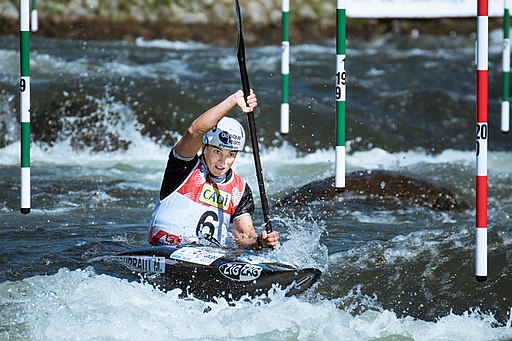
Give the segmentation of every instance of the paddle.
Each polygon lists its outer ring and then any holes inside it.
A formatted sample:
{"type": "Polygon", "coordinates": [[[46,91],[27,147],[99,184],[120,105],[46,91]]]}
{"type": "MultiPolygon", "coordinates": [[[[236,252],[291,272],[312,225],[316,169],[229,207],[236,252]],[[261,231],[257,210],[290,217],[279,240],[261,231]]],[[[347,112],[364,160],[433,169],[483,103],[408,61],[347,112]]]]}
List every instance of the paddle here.
{"type": "MultiPolygon", "coordinates": [[[[265,228],[268,233],[272,232],[272,228],[269,213],[269,209],[262,172],[258,142],[255,124],[255,120],[253,112],[247,114],[251,138],[253,152],[260,195],[263,212],[265,228]]],[[[248,74],[245,62],[245,47],[244,42],[242,21],[239,3],[239,1],[235,0],[236,13],[237,17],[238,36],[237,57],[240,70],[242,87],[246,99],[250,93],[250,88],[248,74]]]]}

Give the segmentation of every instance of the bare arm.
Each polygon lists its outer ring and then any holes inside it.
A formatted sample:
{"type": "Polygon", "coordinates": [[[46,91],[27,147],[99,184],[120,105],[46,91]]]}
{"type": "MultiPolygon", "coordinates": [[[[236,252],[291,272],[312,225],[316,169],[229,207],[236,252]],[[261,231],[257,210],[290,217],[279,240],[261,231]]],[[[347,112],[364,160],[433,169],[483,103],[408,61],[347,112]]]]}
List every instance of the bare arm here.
{"type": "Polygon", "coordinates": [[[210,130],[226,115],[236,106],[238,106],[242,112],[247,113],[252,112],[257,105],[257,100],[255,95],[252,91],[250,96],[248,96],[247,101],[248,105],[246,104],[242,90],[238,90],[237,92],[231,95],[215,106],[205,112],[195,120],[189,127],[175,147],[176,153],[184,157],[191,157],[195,156],[202,146],[203,142],[203,136],[210,130]]]}
{"type": "Polygon", "coordinates": [[[233,223],[233,233],[238,247],[246,249],[252,249],[259,250],[263,247],[274,248],[278,245],[279,238],[279,234],[275,231],[269,234],[265,231],[262,231],[259,237],[261,243],[258,243],[258,235],[255,230],[253,224],[251,215],[244,215],[236,219],[233,223]]]}
{"type": "Polygon", "coordinates": [[[252,220],[252,218],[248,213],[234,220],[233,225],[233,234],[238,247],[246,249],[258,249],[257,243],[257,239],[258,235],[255,231],[252,220]]]}

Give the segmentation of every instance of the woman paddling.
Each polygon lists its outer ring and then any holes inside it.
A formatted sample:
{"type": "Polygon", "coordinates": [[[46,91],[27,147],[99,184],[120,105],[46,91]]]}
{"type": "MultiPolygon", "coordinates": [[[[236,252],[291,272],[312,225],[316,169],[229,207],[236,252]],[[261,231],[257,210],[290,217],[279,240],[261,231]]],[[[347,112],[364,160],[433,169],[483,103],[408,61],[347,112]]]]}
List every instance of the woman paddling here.
{"type": "Polygon", "coordinates": [[[245,142],[245,131],[237,120],[225,116],[237,105],[243,113],[252,112],[257,105],[256,95],[252,91],[245,101],[243,91],[239,90],[215,106],[205,112],[192,123],[177,144],[171,149],[160,192],[158,201],[153,211],[149,227],[149,242],[153,245],[171,245],[183,243],[192,243],[225,245],[230,223],[232,224],[234,239],[240,248],[260,250],[265,247],[276,248],[280,235],[275,231],[267,233],[264,229],[259,236],[253,227],[252,216],[254,209],[252,192],[246,181],[235,173],[231,168],[239,151],[243,150],[245,142]]]}

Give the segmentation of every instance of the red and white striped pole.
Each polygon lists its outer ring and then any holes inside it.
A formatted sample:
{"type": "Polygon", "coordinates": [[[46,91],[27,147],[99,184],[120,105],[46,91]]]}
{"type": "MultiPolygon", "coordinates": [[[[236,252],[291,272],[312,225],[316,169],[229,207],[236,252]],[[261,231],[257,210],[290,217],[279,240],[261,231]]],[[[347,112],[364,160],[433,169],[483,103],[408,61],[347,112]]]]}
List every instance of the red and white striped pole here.
{"type": "Polygon", "coordinates": [[[488,0],[478,0],[477,23],[477,97],[476,151],[476,249],[475,276],[477,281],[482,282],[487,279],[487,175],[488,126],[488,0]]]}

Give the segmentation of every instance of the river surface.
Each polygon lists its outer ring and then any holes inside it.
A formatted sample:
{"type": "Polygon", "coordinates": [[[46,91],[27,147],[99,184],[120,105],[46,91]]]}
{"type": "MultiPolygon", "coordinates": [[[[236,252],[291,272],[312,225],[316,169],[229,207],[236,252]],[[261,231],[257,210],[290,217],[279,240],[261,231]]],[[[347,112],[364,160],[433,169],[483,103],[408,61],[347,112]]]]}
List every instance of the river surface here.
{"type": "MultiPolygon", "coordinates": [[[[335,115],[334,89],[335,41],[292,46],[290,73],[290,134],[279,135],[280,81],[280,46],[247,47],[247,61],[251,82],[260,102],[255,114],[264,176],[274,229],[280,232],[282,244],[275,252],[302,265],[319,267],[324,273],[317,284],[301,296],[287,297],[276,291],[265,299],[208,302],[180,298],[178,291],[162,292],[135,275],[130,277],[98,258],[116,251],[147,245],[147,223],[156,200],[169,150],[195,117],[240,88],[236,51],[236,32],[232,48],[189,42],[156,41],[100,42],[31,37],[32,122],[31,132],[32,213],[20,214],[19,39],[12,36],[0,36],[0,339],[7,340],[375,340],[512,340],[512,135],[500,133],[501,63],[502,32],[491,32],[489,42],[489,126],[488,281],[475,281],[475,137],[476,107],[475,44],[473,36],[436,37],[430,36],[407,37],[387,35],[373,41],[349,40],[347,51],[347,172],[365,169],[387,170],[418,177],[446,187],[471,204],[471,209],[461,212],[440,211],[413,205],[382,206],[373,202],[315,201],[307,207],[273,207],[277,200],[302,185],[334,175],[335,115]]],[[[240,154],[233,168],[247,178],[256,196],[255,226],[261,230],[263,220],[253,159],[250,152],[240,154]]],[[[247,125],[242,114],[235,110],[232,115],[247,125]]]]}

